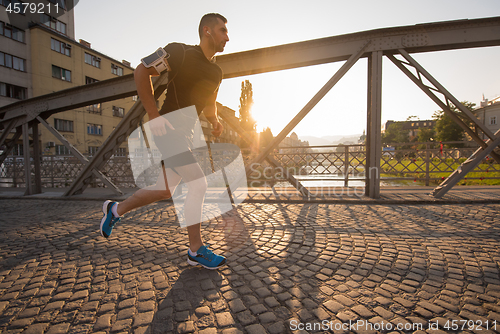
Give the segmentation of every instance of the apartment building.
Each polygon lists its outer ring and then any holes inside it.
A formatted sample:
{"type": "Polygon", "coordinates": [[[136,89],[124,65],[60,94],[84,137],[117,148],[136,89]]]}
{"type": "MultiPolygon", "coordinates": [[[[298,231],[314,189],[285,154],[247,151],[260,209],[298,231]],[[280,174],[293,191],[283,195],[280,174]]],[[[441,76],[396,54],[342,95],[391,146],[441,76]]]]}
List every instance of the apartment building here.
{"type": "MultiPolygon", "coordinates": [[[[133,69],[128,62],[114,59],[91,48],[91,44],[83,40],[78,41],[74,40],[74,21],[73,10],[66,11],[56,18],[43,13],[37,16],[18,14],[12,14],[9,19],[5,10],[9,4],[21,2],[17,0],[0,0],[0,106],[26,99],[127,74],[133,73],[133,69]],[[9,21],[16,22],[16,26],[12,25],[9,21]],[[13,15],[17,15],[15,20],[11,20],[13,15]]],[[[117,125],[135,101],[131,97],[110,102],[97,104],[55,114],[46,121],[53,126],[73,145],[82,153],[89,156],[93,155],[117,125]]],[[[47,130],[41,126],[39,139],[43,155],[70,155],[70,151],[47,130]]],[[[125,142],[114,155],[126,156],[127,151],[125,142]]],[[[13,155],[22,155],[22,145],[21,140],[13,151],[13,155]]],[[[57,0],[58,4],[65,8],[65,1],[57,0]]],[[[45,2],[52,3],[57,1],[53,0],[45,2]]]]}

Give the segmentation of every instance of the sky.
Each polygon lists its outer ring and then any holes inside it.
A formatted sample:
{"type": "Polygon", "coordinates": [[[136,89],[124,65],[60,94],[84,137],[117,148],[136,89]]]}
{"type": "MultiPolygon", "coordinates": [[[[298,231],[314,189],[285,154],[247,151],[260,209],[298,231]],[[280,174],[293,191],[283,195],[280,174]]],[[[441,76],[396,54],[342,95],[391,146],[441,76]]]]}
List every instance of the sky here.
{"type": "MultiPolygon", "coordinates": [[[[199,19],[206,13],[218,11],[228,19],[229,40],[223,54],[231,53],[278,45],[381,28],[412,25],[432,22],[500,16],[500,0],[494,0],[396,0],[365,0],[349,1],[327,0],[295,1],[270,0],[236,1],[232,0],[190,1],[148,0],[143,1],[121,0],[87,0],[79,2],[75,9],[75,38],[89,41],[94,49],[116,59],[130,61],[133,67],[137,66],[142,58],[171,42],[199,44],[198,30],[199,19]]],[[[343,64],[338,62],[321,65],[223,80],[217,101],[238,112],[241,82],[248,79],[253,85],[254,104],[252,111],[258,130],[269,127],[276,136],[343,64]]],[[[500,95],[500,47],[493,47],[414,54],[414,58],[460,101],[470,101],[479,105],[483,95],[490,100],[500,95]]],[[[367,82],[367,60],[361,58],[340,81],[294,130],[300,136],[344,136],[361,134],[366,128],[367,82]]],[[[383,59],[382,111],[382,123],[391,120],[401,121],[416,115],[420,120],[430,119],[439,107],[387,59],[383,59]]]]}

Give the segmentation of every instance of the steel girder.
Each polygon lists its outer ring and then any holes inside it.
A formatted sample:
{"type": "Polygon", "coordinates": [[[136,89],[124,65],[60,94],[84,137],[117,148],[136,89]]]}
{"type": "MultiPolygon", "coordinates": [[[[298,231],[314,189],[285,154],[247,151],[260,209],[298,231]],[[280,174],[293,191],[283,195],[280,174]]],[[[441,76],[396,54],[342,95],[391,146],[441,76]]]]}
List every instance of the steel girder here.
{"type": "Polygon", "coordinates": [[[479,47],[496,46],[500,45],[500,16],[482,19],[464,20],[420,24],[409,26],[386,28],[348,34],[289,44],[218,56],[217,61],[223,69],[224,77],[228,78],[321,64],[339,61],[345,61],[370,39],[372,41],[365,51],[364,58],[376,51],[390,52],[394,50],[403,49],[410,53],[414,53],[479,47]]]}
{"type": "Polygon", "coordinates": [[[492,155],[494,149],[500,145],[500,130],[495,133],[496,138],[493,140],[489,139],[486,143],[488,147],[480,147],[464,162],[446,179],[437,187],[429,194],[437,198],[441,198],[454,186],[459,182],[470,172],[484,160],[488,155],[492,155]]]}
{"type": "Polygon", "coordinates": [[[380,198],[380,165],[382,149],[381,136],[382,82],[382,51],[374,51],[370,56],[368,62],[368,77],[367,120],[366,151],[365,180],[365,195],[371,198],[380,198]]]}
{"type": "MultiPolygon", "coordinates": [[[[146,112],[139,99],[124,117],[103,144],[98,151],[86,165],[84,169],[80,173],[70,187],[65,193],[64,196],[68,196],[76,194],[81,194],[92,180],[92,174],[94,170],[100,170],[109,158],[113,155],[116,150],[139,125],[146,112]]],[[[158,99],[167,87],[168,77],[168,72],[165,72],[155,79],[153,84],[154,90],[154,95],[155,99],[158,99]]]]}

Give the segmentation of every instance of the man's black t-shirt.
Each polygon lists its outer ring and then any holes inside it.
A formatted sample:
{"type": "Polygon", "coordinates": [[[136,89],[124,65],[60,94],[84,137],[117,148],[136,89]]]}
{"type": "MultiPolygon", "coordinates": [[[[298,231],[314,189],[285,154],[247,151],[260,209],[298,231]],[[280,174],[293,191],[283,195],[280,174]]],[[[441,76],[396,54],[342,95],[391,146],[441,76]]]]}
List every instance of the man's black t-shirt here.
{"type": "Polygon", "coordinates": [[[169,72],[169,82],[165,101],[160,111],[161,116],[162,115],[172,111],[194,105],[199,115],[206,105],[209,97],[218,90],[222,77],[222,71],[218,65],[209,61],[205,56],[200,46],[194,46],[177,43],[170,43],[164,49],[169,55],[168,62],[171,68],[171,72],[169,72]]]}

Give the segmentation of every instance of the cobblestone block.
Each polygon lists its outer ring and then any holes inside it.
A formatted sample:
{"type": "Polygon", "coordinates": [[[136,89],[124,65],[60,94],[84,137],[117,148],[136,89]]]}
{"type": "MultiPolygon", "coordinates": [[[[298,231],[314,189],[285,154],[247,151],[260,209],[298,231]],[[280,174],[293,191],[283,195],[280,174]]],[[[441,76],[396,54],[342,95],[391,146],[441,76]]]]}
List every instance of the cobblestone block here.
{"type": "Polygon", "coordinates": [[[238,299],[231,300],[229,303],[229,307],[233,313],[237,313],[246,310],[246,308],[241,299],[238,298],[238,299]]]}
{"type": "Polygon", "coordinates": [[[70,323],[58,323],[60,324],[52,325],[51,325],[46,333],[47,334],[66,334],[68,331],[70,327],[70,323]]]}
{"type": "Polygon", "coordinates": [[[245,329],[248,333],[249,334],[267,334],[266,330],[265,329],[262,325],[258,324],[255,324],[247,326],[246,325],[245,329]]]}
{"type": "Polygon", "coordinates": [[[37,323],[29,326],[23,333],[30,334],[43,334],[49,325],[48,323],[37,323]]]}
{"type": "Polygon", "coordinates": [[[331,312],[335,314],[337,313],[344,308],[344,306],[336,301],[331,300],[326,302],[322,305],[325,307],[331,312]]]}
{"type": "Polygon", "coordinates": [[[192,321],[186,321],[188,322],[184,322],[178,325],[178,333],[190,333],[195,331],[194,322],[192,321]]]}
{"type": "Polygon", "coordinates": [[[216,313],[216,317],[217,323],[219,326],[224,327],[232,325],[234,325],[234,320],[232,317],[230,312],[223,312],[221,313],[216,313]]]}
{"type": "Polygon", "coordinates": [[[246,326],[255,323],[257,319],[252,314],[249,310],[247,310],[237,314],[236,316],[239,322],[240,323],[244,326],[246,326]]]}
{"type": "Polygon", "coordinates": [[[195,309],[195,314],[199,317],[201,317],[210,314],[210,308],[207,306],[202,306],[204,307],[199,307],[195,309]]]}
{"type": "Polygon", "coordinates": [[[111,332],[123,332],[128,331],[132,324],[132,319],[124,319],[122,320],[117,320],[113,325],[111,329],[111,332]]]}
{"type": "Polygon", "coordinates": [[[149,312],[139,313],[134,316],[133,323],[133,327],[138,327],[145,326],[149,325],[152,321],[154,316],[154,312],[150,311],[152,312],[149,312]]]}
{"type": "Polygon", "coordinates": [[[112,314],[107,314],[100,316],[97,320],[93,328],[96,331],[104,330],[110,327],[111,327],[111,320],[112,314]]]}
{"type": "Polygon", "coordinates": [[[198,333],[201,334],[217,334],[217,329],[212,327],[213,328],[207,328],[199,331],[198,333]]]}

